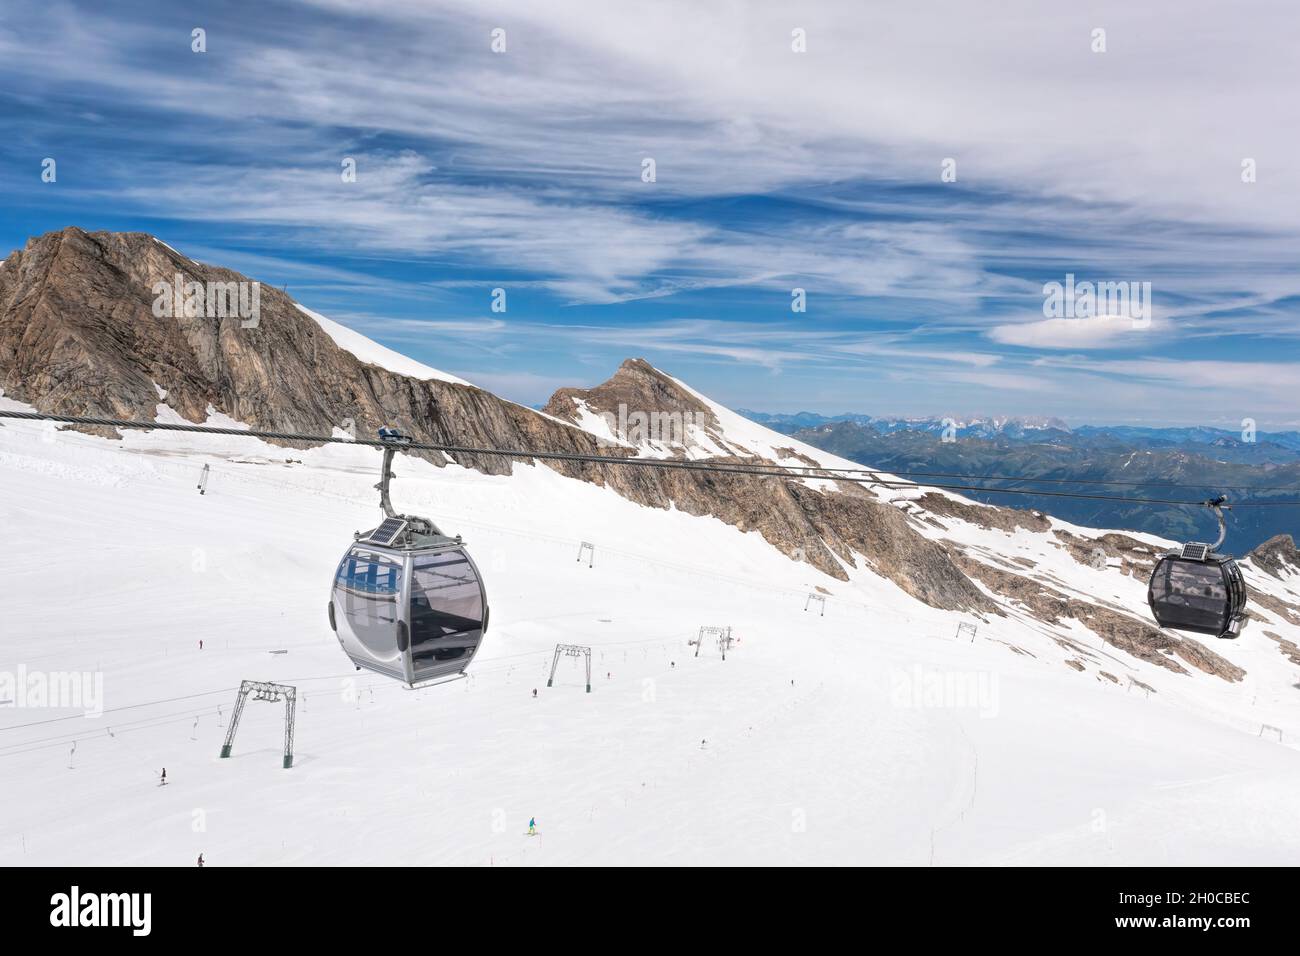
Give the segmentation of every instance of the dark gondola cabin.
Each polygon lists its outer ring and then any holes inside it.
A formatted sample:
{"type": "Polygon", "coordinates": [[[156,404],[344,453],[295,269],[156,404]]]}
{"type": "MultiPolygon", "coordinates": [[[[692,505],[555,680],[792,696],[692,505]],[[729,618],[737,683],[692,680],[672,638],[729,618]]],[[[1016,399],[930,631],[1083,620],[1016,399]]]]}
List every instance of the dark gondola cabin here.
{"type": "Polygon", "coordinates": [[[481,643],[488,626],[488,604],[480,575],[461,538],[444,535],[428,519],[393,513],[387,494],[393,448],[386,448],[380,498],[387,517],[377,528],[358,536],[337,567],[328,610],[330,624],[344,650],[355,665],[412,684],[460,674],[468,666],[481,643]]]}
{"type": "Polygon", "coordinates": [[[1164,555],[1158,560],[1149,585],[1148,602],[1157,621],[1162,627],[1221,637],[1236,637],[1240,632],[1247,593],[1240,569],[1230,556],[1209,552],[1206,545],[1184,547],[1183,552],[1164,555]]]}
{"type": "Polygon", "coordinates": [[[1212,544],[1186,543],[1180,551],[1164,554],[1158,559],[1149,582],[1148,603],[1157,622],[1163,627],[1226,638],[1238,637],[1244,622],[1244,611],[1248,595],[1242,572],[1232,557],[1216,552],[1227,534],[1222,510],[1229,507],[1226,497],[1221,496],[1203,503],[1214,512],[1219,524],[1219,538],[1212,544]]]}

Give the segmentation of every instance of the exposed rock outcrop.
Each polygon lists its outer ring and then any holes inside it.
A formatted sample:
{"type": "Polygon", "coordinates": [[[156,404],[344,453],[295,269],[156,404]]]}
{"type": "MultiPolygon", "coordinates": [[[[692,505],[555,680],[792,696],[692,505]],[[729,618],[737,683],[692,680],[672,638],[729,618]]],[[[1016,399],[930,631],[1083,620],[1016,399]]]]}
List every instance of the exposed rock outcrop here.
{"type": "Polygon", "coordinates": [[[1178,673],[1187,673],[1174,657],[1204,672],[1232,682],[1241,680],[1246,672],[1193,639],[1175,636],[1144,623],[1123,612],[1086,601],[1074,599],[1031,578],[997,568],[969,556],[963,556],[958,562],[964,571],[993,591],[1023,606],[1039,619],[1053,624],[1068,618],[1079,621],[1109,644],[1133,656],[1178,673]]]}
{"type": "Polygon", "coordinates": [[[1258,588],[1250,588],[1247,605],[1247,617],[1256,619],[1261,616],[1255,611],[1255,607],[1274,614],[1283,621],[1300,627],[1300,608],[1258,588]]]}
{"type": "Polygon", "coordinates": [[[1040,512],[967,502],[934,492],[927,492],[916,499],[919,505],[932,514],[952,516],[979,527],[1002,530],[1010,532],[1020,528],[1042,532],[1050,529],[1050,519],[1040,512]]]}
{"type": "Polygon", "coordinates": [[[1082,564],[1092,565],[1099,550],[1107,560],[1119,558],[1123,573],[1141,578],[1149,577],[1159,552],[1157,548],[1125,534],[1112,532],[1094,537],[1082,537],[1064,529],[1056,529],[1052,532],[1075,560],[1082,564]]]}
{"type": "Polygon", "coordinates": [[[1288,658],[1292,663],[1300,664],[1300,646],[1294,642],[1286,639],[1271,631],[1264,630],[1263,635],[1274,641],[1278,644],[1282,654],[1288,658]]]}
{"type": "Polygon", "coordinates": [[[1287,534],[1279,534],[1262,543],[1249,553],[1249,558],[1254,566],[1276,578],[1283,579],[1300,573],[1300,554],[1291,535],[1287,534]]]}

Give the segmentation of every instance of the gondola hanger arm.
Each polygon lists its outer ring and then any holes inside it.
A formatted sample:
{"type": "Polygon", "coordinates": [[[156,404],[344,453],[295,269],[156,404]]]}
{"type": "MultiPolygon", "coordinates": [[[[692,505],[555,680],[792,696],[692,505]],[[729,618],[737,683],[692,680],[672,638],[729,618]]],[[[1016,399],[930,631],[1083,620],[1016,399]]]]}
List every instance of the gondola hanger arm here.
{"type": "Polygon", "coordinates": [[[435,524],[427,519],[397,513],[392,505],[390,497],[390,482],[396,477],[391,467],[396,453],[400,448],[412,445],[412,439],[395,428],[379,428],[379,436],[383,450],[383,457],[381,465],[381,480],[374,486],[380,493],[382,511],[387,518],[403,518],[419,529],[434,534],[441,533],[435,524]]]}
{"type": "Polygon", "coordinates": [[[1204,504],[1214,512],[1219,526],[1219,534],[1217,539],[1211,546],[1210,551],[1216,551],[1221,546],[1226,538],[1226,524],[1222,510],[1231,509],[1226,495],[1220,495],[1215,498],[1207,500],[1204,504]]]}

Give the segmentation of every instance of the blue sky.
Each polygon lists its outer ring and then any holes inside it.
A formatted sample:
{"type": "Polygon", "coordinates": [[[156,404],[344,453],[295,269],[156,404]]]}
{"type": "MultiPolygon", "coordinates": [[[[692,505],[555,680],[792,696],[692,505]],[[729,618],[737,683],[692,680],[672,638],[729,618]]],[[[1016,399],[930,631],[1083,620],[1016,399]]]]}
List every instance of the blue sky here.
{"type": "Polygon", "coordinates": [[[770,411],[1052,415],[1079,422],[1300,425],[1300,184],[1295,15],[1286,3],[1143,3],[922,3],[378,3],[354,13],[345,2],[69,3],[8,0],[0,16],[0,249],[61,226],[151,232],[190,256],[238,269],[399,350],[526,404],[542,404],[556,387],[602,382],[625,356],[642,356],[727,404],[770,411]],[[1151,283],[1151,322],[1045,317],[1043,283],[1077,281],[1151,283]],[[807,312],[790,311],[793,288],[806,290],[807,312]],[[57,160],[57,182],[41,182],[44,158],[57,160]],[[193,28],[206,30],[206,53],[191,51],[193,28]],[[356,182],[341,181],[343,158],[356,159],[356,182]],[[490,310],[496,287],[506,289],[506,312],[490,310]],[[945,159],[956,160],[956,182],[940,181],[945,159]],[[1255,161],[1256,182],[1242,182],[1244,159],[1255,161]],[[490,48],[496,28],[505,30],[505,53],[490,48]],[[655,160],[655,182],[642,181],[644,159],[655,160]],[[792,50],[792,31],[803,30],[806,52],[792,50]]]}

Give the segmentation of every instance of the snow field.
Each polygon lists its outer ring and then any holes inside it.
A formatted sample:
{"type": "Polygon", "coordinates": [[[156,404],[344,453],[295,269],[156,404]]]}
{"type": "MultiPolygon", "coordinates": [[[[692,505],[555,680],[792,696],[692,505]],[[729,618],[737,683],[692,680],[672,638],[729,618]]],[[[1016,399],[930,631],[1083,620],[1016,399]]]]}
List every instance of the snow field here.
{"type": "MultiPolygon", "coordinates": [[[[1300,842],[1300,765],[1289,731],[1283,744],[1256,735],[1260,721],[1297,729],[1284,659],[1260,639],[1221,651],[1249,668],[1254,687],[1168,673],[1078,636],[1112,658],[1101,668],[1157,687],[1154,696],[1068,669],[1040,623],[1012,618],[984,622],[973,645],[952,640],[961,616],[927,608],[869,572],[843,584],[716,520],[639,507],[610,492],[522,464],[507,479],[399,458],[393,494],[397,508],[427,515],[465,538],[486,578],[493,625],[467,679],[414,691],[350,666],[325,622],[329,582],[352,533],[376,523],[378,452],[339,446],[302,452],[232,437],[151,433],[111,442],[37,423],[6,421],[0,429],[0,581],[0,669],[102,673],[104,715],[88,718],[71,709],[0,707],[0,864],[191,864],[201,851],[209,864],[452,864],[471,865],[751,863],[1290,863],[1300,842]],[[231,760],[216,758],[240,679],[288,682],[300,689],[295,768],[280,769],[283,705],[248,704],[231,760]],[[544,686],[556,641],[593,647],[593,693],[584,694],[581,663],[562,658],[553,689],[544,686]],[[702,624],[731,625],[740,641],[722,661],[715,645],[687,646],[702,624]],[[808,591],[828,589],[825,618],[803,608],[808,591]],[[594,567],[576,561],[579,540],[595,543],[594,567]],[[213,465],[208,495],[194,489],[203,462],[213,465]],[[540,836],[524,837],[529,817],[537,817],[540,836]]],[[[1091,585],[1068,555],[1051,571],[1081,588],[1091,585]]]]}

